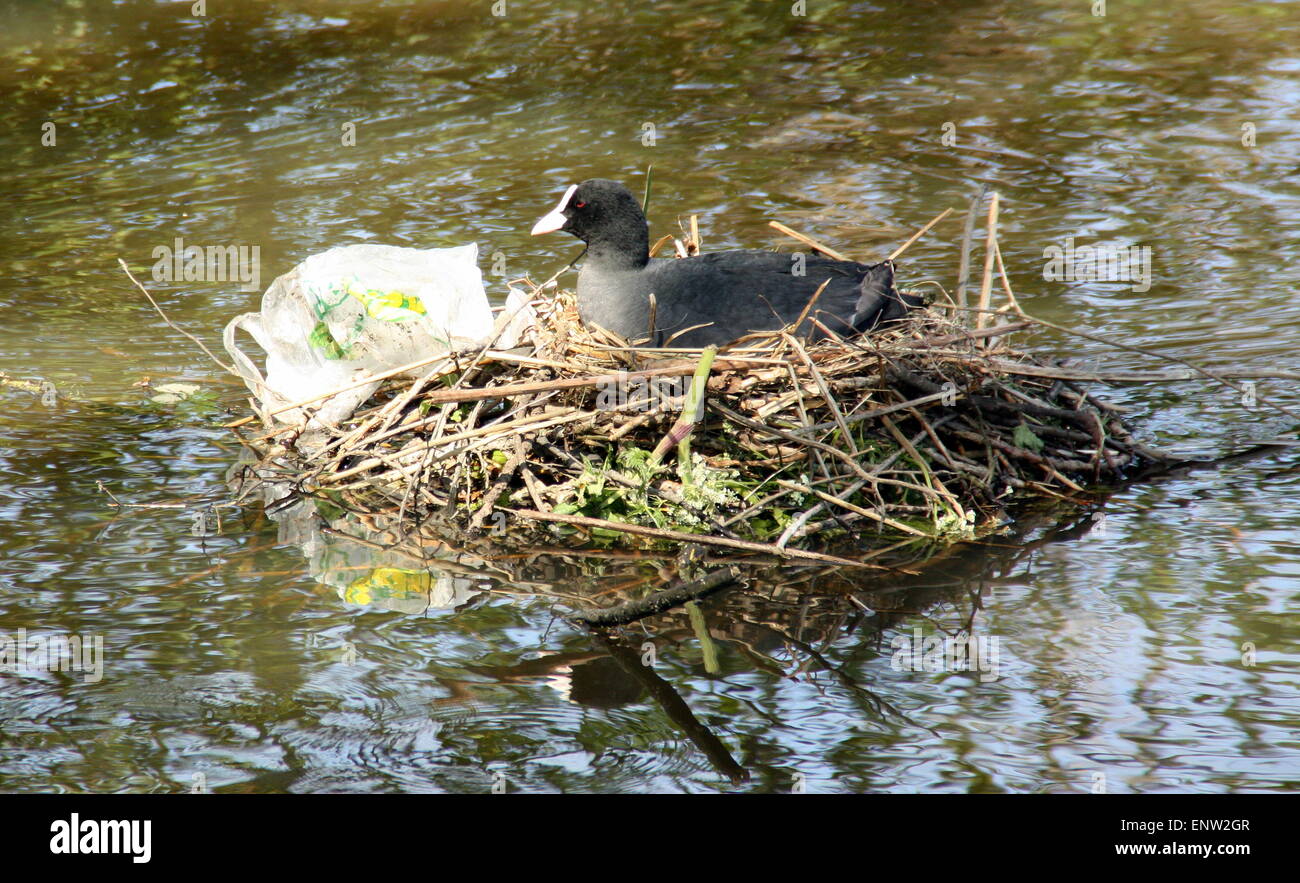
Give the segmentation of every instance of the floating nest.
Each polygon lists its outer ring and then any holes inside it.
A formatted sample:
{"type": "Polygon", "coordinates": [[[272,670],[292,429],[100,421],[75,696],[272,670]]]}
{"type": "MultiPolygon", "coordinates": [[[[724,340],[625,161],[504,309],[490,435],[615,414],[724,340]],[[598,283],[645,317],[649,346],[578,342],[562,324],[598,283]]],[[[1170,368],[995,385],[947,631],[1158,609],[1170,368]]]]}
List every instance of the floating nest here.
{"type": "Polygon", "coordinates": [[[273,426],[263,434],[239,433],[256,458],[250,474],[349,512],[383,515],[387,522],[535,541],[539,530],[554,541],[557,523],[584,539],[635,536],[837,563],[859,563],[824,553],[825,540],[866,531],[885,539],[966,539],[1005,521],[1008,505],[1029,497],[1082,495],[1168,459],[1135,441],[1118,408],[1096,398],[1070,371],[1016,349],[1008,337],[1032,324],[1016,313],[930,305],[865,337],[807,342],[782,329],[753,335],[719,350],[640,349],[579,321],[572,294],[533,290],[538,317],[530,346],[508,351],[474,348],[432,360],[418,379],[392,378],[346,423],[310,440],[293,427],[273,426]]]}

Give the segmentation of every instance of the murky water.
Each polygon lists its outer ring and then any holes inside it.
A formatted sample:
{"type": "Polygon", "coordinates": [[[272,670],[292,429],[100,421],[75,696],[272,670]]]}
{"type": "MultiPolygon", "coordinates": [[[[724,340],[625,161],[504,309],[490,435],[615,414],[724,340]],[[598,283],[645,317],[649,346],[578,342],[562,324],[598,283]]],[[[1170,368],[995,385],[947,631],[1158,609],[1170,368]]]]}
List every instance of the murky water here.
{"type": "MultiPolygon", "coordinates": [[[[657,575],[665,563],[645,555],[507,560],[431,547],[437,568],[375,555],[370,532],[254,505],[224,511],[220,536],[191,536],[194,507],[223,499],[238,449],[217,425],[240,394],[191,343],[161,324],[115,265],[120,256],[146,278],[157,245],[258,245],[264,279],[329,246],[366,241],[426,247],[475,241],[511,275],[548,276],[577,252],[572,242],[526,235],[565,184],[598,173],[640,186],[653,163],[652,227],[662,233],[698,212],[706,248],[785,246],[765,222],[777,217],[863,259],[882,256],[946,206],[962,212],[981,181],[1002,194],[1002,246],[1013,285],[1031,313],[1219,369],[1300,371],[1300,4],[1214,0],[1110,6],[1100,19],[1083,2],[811,3],[800,18],[784,3],[510,3],[503,18],[478,2],[226,2],[195,19],[188,2],[6,3],[0,47],[0,247],[0,369],[13,378],[53,381],[61,400],[0,386],[0,634],[102,638],[102,671],[0,673],[0,790],[280,790],[577,791],[1166,791],[1295,790],[1300,779],[1300,501],[1296,455],[1283,453],[1124,488],[1093,513],[1044,511],[903,581],[811,570],[760,573],[749,587],[655,619],[612,642],[571,625],[569,601],[657,575]],[[1043,281],[1044,249],[1070,240],[1151,247],[1152,283],[1043,281]],[[912,643],[968,629],[991,641],[985,672],[910,670],[912,643]],[[143,379],[200,383],[216,401],[155,405],[143,379]],[[121,502],[172,505],[114,513],[100,484],[121,502]]],[[[1202,382],[1108,391],[1156,442],[1221,452],[1284,432],[1290,420],[1202,382]]],[[[232,283],[150,283],[168,315],[215,346],[220,325],[258,300],[232,283]]],[[[954,286],[961,221],[952,220],[911,248],[899,268],[902,279],[954,286]]],[[[1085,340],[1039,335],[1037,345],[1111,368],[1150,369],[1159,361],[1085,340]]],[[[1294,381],[1260,380],[1258,395],[1300,410],[1294,381]]]]}

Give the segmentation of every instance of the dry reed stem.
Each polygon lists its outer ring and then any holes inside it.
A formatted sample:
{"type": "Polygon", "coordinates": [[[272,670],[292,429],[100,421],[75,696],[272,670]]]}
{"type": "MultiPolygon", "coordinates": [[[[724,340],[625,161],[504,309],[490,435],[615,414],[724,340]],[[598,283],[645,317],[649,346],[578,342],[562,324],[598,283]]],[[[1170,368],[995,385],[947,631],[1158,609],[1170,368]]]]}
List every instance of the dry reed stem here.
{"type": "Polygon", "coordinates": [[[848,261],[852,259],[833,249],[777,221],[770,221],[769,226],[817,251],[822,253],[836,260],[848,261]]]}
{"type": "Polygon", "coordinates": [[[995,190],[990,199],[987,221],[985,249],[985,262],[979,302],[979,311],[976,315],[976,330],[982,329],[985,325],[990,302],[993,271],[997,241],[997,226],[999,207],[999,193],[995,190]]]}

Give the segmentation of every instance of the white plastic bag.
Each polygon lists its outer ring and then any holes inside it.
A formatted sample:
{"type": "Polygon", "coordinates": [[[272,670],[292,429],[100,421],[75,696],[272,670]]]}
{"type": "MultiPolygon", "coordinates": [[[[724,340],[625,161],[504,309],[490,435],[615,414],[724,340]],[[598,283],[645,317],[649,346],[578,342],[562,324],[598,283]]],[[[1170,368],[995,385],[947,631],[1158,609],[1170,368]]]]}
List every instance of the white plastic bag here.
{"type": "Polygon", "coordinates": [[[508,295],[501,313],[497,316],[496,327],[500,331],[493,345],[496,349],[507,350],[522,344],[538,345],[534,335],[537,331],[537,315],[529,295],[519,288],[511,285],[508,289],[508,295]]]}
{"type": "MultiPolygon", "coordinates": [[[[273,282],[263,296],[260,313],[245,313],[227,324],[222,340],[238,371],[261,404],[261,418],[269,424],[271,417],[284,423],[301,423],[307,416],[300,407],[279,410],[378,373],[427,359],[485,340],[493,333],[493,320],[477,262],[477,244],[428,250],[368,244],[335,248],[309,258],[273,282]],[[235,331],[246,330],[267,354],[265,377],[235,342],[235,331]]],[[[305,406],[316,411],[307,429],[337,424],[374,393],[380,383],[375,380],[305,406]]],[[[427,367],[409,372],[419,376],[427,367]]]]}

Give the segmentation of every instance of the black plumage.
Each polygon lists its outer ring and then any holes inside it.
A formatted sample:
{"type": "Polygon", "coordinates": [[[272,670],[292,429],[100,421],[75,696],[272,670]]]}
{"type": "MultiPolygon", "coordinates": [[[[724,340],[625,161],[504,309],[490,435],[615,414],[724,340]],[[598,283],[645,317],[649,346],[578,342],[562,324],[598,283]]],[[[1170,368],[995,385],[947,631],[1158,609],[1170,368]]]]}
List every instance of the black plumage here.
{"type": "Polygon", "coordinates": [[[540,220],[533,230],[534,235],[561,229],[588,244],[577,286],[579,312],[584,322],[599,325],[632,340],[647,339],[652,346],[699,347],[730,342],[751,332],[778,328],[795,322],[821,286],[827,283],[797,333],[815,340],[825,335],[812,318],[842,337],[864,332],[884,322],[902,317],[917,302],[899,295],[894,285],[892,262],[869,264],[836,260],[820,255],[741,250],[677,259],[650,259],[648,224],[636,198],[618,182],[592,178],[568,190],[555,210],[540,220]],[[654,328],[650,328],[652,293],[654,297],[654,328]]]}

